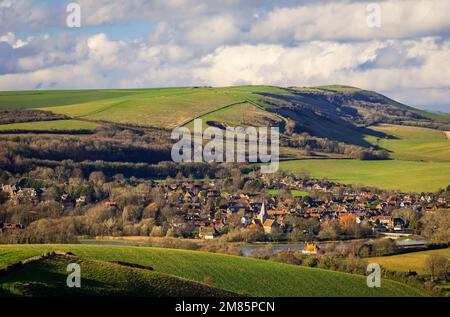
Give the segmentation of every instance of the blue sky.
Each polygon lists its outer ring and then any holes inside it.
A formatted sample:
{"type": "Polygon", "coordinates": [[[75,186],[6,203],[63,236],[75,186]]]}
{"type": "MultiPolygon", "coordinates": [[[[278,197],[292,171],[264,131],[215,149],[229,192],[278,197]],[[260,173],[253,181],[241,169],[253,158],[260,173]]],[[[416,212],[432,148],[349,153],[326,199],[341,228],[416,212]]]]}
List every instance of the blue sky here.
{"type": "Polygon", "coordinates": [[[40,89],[127,88],[203,85],[222,86],[244,84],[263,84],[285,86],[310,86],[340,83],[377,91],[410,105],[425,109],[450,112],[450,20],[447,16],[450,11],[450,1],[432,0],[385,0],[381,1],[347,0],[314,1],[302,0],[211,0],[207,1],[187,0],[88,0],[68,1],[46,0],[0,0],[0,90],[40,89]],[[81,28],[67,28],[66,6],[71,2],[79,3],[81,10],[81,28]],[[375,26],[367,23],[380,22],[375,26]]]}

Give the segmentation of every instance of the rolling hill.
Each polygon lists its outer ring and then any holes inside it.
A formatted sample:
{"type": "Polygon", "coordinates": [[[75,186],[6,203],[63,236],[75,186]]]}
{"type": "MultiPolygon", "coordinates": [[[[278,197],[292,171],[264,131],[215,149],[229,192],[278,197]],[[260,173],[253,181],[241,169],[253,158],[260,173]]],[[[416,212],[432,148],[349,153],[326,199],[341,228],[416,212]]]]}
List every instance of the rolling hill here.
{"type": "MultiPolygon", "coordinates": [[[[14,118],[4,118],[10,124],[0,124],[0,134],[13,136],[29,132],[57,132],[64,136],[87,130],[104,135],[114,131],[128,130],[138,135],[144,135],[150,130],[154,134],[144,140],[151,146],[164,147],[164,153],[159,157],[167,157],[171,129],[177,126],[191,127],[194,119],[201,118],[205,124],[216,127],[237,126],[279,126],[282,133],[281,150],[281,160],[290,160],[282,164],[282,168],[294,172],[306,170],[314,177],[325,177],[336,181],[409,191],[433,191],[448,185],[450,172],[450,143],[443,132],[450,131],[450,115],[430,113],[404,105],[378,93],[347,86],[334,85],[318,87],[303,87],[243,86],[218,88],[202,87],[108,90],[0,92],[0,109],[27,109],[28,113],[16,114],[12,111],[14,118]],[[340,160],[364,157],[364,151],[369,153],[371,158],[386,158],[386,152],[390,160],[378,161],[340,160]],[[32,118],[32,111],[40,111],[38,118],[32,118]]],[[[80,161],[80,155],[73,157],[65,155],[64,159],[80,161]]]]}
{"type": "Polygon", "coordinates": [[[385,136],[384,132],[365,129],[368,125],[379,123],[406,123],[445,128],[450,125],[450,121],[444,117],[422,111],[403,105],[377,93],[346,86],[336,86],[305,88],[283,88],[267,86],[243,86],[219,88],[199,87],[126,90],[48,91],[0,92],[0,109],[15,109],[19,108],[39,109],[74,118],[83,118],[89,120],[102,121],[139,126],[171,129],[177,126],[187,124],[195,118],[203,118],[210,121],[217,121],[224,125],[278,124],[287,133],[308,133],[314,136],[365,146],[372,146],[364,139],[365,135],[385,136]],[[246,114],[256,114],[246,118],[246,114]]]}
{"type": "MultiPolygon", "coordinates": [[[[142,287],[153,295],[156,289],[148,281],[164,278],[169,281],[169,287],[181,283],[180,279],[196,282],[209,281],[215,292],[229,292],[254,296],[355,296],[359,297],[382,296],[425,296],[423,292],[406,285],[388,280],[382,280],[382,288],[374,289],[366,286],[366,277],[362,276],[297,266],[262,260],[212,253],[194,251],[139,247],[131,247],[79,245],[0,245],[0,269],[28,258],[52,251],[73,252],[79,259],[83,268],[86,260],[88,283],[94,291],[108,288],[97,283],[106,281],[112,288],[112,292],[137,280],[131,274],[139,274],[138,278],[143,280],[129,289],[135,290],[142,287]],[[128,272],[128,268],[118,267],[114,264],[107,264],[108,270],[100,269],[103,262],[123,261],[153,268],[152,272],[128,272]]],[[[65,259],[58,261],[40,262],[36,263],[36,270],[25,267],[29,275],[22,274],[12,275],[7,274],[0,277],[0,282],[9,284],[26,280],[31,280],[37,283],[45,283],[60,281],[64,283],[67,275],[63,275],[65,259]]],[[[207,287],[185,282],[184,287],[195,287],[200,292],[207,287]]],[[[160,292],[168,291],[162,287],[160,292]]]]}
{"type": "Polygon", "coordinates": [[[226,291],[201,283],[153,271],[152,268],[120,262],[116,263],[84,259],[70,255],[53,255],[41,260],[26,264],[17,269],[12,271],[0,278],[2,285],[0,289],[0,296],[4,296],[51,297],[97,296],[172,297],[217,297],[237,296],[236,293],[226,291]],[[78,263],[82,269],[82,288],[66,288],[67,266],[72,263],[78,263]]]}
{"type": "Polygon", "coordinates": [[[346,86],[334,86],[306,88],[283,88],[267,86],[242,86],[219,88],[199,87],[119,90],[46,91],[0,92],[0,109],[23,108],[41,109],[73,117],[82,117],[88,119],[155,127],[171,128],[236,103],[251,102],[265,111],[279,114],[295,123],[295,131],[308,133],[333,139],[355,140],[354,136],[345,136],[345,132],[352,134],[366,132],[361,127],[380,122],[388,123],[413,121],[446,125],[450,123],[445,116],[439,116],[403,105],[377,93],[346,86]]]}

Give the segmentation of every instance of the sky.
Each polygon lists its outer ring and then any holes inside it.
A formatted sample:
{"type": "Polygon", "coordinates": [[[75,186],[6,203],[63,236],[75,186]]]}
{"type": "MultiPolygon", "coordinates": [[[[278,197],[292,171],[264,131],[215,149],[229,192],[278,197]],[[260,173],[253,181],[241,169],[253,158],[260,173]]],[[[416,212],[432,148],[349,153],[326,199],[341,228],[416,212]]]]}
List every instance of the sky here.
{"type": "Polygon", "coordinates": [[[50,0],[0,0],[0,90],[131,88],[186,86],[274,85],[279,86],[310,86],[341,84],[377,91],[406,104],[428,110],[450,112],[450,0],[388,0],[382,1],[346,0],[314,1],[300,0],[121,0],[84,0],[72,1],[50,0]],[[67,12],[69,3],[78,3],[80,10],[80,27],[71,28],[66,21],[77,12],[67,12]]]}

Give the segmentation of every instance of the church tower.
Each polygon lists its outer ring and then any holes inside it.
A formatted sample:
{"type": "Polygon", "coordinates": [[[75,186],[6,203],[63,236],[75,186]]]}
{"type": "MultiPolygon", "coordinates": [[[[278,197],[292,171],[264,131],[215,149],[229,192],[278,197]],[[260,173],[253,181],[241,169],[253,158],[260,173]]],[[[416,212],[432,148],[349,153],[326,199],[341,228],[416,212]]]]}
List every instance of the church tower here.
{"type": "Polygon", "coordinates": [[[259,219],[262,225],[264,222],[267,218],[267,211],[265,205],[265,203],[263,202],[261,207],[260,212],[258,215],[258,219],[259,219]]]}

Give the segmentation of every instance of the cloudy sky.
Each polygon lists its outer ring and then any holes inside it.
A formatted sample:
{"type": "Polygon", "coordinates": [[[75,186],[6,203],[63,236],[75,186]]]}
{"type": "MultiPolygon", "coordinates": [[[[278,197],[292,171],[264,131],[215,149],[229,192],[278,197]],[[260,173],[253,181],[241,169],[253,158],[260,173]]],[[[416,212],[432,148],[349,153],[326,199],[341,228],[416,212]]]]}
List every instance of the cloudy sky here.
{"type": "Polygon", "coordinates": [[[84,0],[72,1],[50,0],[0,0],[0,90],[39,89],[157,87],[203,85],[220,86],[250,84],[263,84],[285,86],[308,86],[340,83],[378,91],[407,104],[426,109],[450,112],[450,0],[389,0],[383,1],[345,0],[315,1],[299,0],[121,0],[84,0]],[[81,9],[81,28],[67,27],[67,4],[77,2],[81,9]],[[376,15],[380,8],[380,20],[376,15]],[[381,25],[373,27],[379,21],[381,25]]]}

